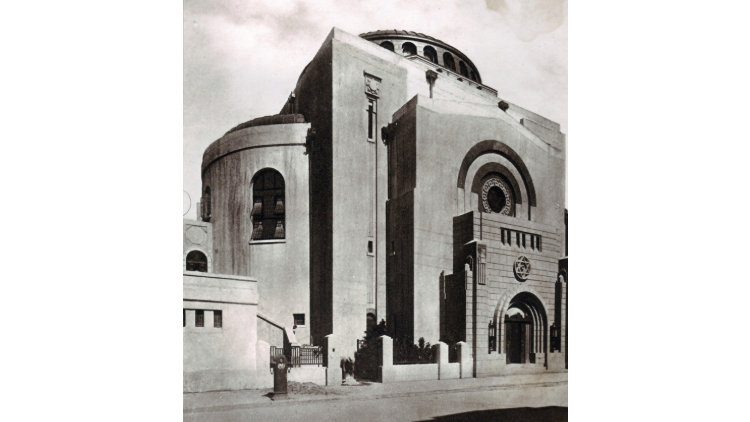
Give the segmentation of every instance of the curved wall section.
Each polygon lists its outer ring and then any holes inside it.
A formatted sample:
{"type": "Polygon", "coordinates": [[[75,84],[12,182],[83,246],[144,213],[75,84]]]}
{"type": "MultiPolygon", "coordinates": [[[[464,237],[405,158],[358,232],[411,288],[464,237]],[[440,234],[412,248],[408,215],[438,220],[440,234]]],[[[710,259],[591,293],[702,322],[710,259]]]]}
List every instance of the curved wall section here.
{"type": "Polygon", "coordinates": [[[305,153],[305,140],[310,124],[300,123],[252,127],[229,133],[209,146],[205,152],[202,166],[203,188],[210,187],[212,198],[211,224],[213,228],[213,270],[218,273],[252,277],[257,279],[260,295],[258,311],[285,326],[293,327],[294,321],[293,314],[305,314],[306,325],[295,330],[298,342],[309,343],[309,206],[308,157],[305,153]],[[262,169],[275,169],[284,178],[285,216],[284,239],[252,241],[253,178],[262,169]]]}

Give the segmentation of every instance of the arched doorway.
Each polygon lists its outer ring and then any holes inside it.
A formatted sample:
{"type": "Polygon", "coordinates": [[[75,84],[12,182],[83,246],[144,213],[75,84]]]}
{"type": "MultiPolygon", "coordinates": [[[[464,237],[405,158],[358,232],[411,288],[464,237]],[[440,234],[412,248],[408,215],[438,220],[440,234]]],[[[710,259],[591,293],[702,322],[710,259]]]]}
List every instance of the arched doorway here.
{"type": "Polygon", "coordinates": [[[536,295],[528,291],[523,291],[514,295],[507,303],[501,313],[497,315],[496,321],[501,324],[502,330],[501,337],[502,345],[499,350],[506,354],[506,364],[546,364],[545,355],[548,351],[548,336],[549,324],[547,316],[546,307],[536,295]]]}

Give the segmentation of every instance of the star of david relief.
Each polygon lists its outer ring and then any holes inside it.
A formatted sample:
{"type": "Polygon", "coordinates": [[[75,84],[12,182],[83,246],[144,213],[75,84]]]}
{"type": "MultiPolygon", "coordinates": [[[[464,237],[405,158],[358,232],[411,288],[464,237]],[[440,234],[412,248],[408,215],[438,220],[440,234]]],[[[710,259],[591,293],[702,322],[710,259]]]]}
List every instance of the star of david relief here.
{"type": "Polygon", "coordinates": [[[516,278],[520,281],[524,281],[528,278],[531,268],[530,261],[524,256],[519,256],[516,260],[514,264],[514,271],[516,278]]]}
{"type": "Polygon", "coordinates": [[[510,188],[500,178],[492,177],[486,181],[482,187],[481,195],[482,199],[482,208],[483,212],[492,213],[497,213],[505,215],[513,215],[513,197],[510,188]]]}

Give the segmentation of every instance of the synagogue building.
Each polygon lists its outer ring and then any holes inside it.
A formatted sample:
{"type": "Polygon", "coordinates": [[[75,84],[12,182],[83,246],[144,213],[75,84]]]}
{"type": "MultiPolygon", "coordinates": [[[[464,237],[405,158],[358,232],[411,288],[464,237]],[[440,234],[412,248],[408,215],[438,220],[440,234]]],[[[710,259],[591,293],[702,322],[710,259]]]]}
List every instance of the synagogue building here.
{"type": "Polygon", "coordinates": [[[565,208],[566,139],[558,123],[516,105],[482,82],[481,73],[469,57],[448,43],[424,34],[399,30],[374,31],[357,36],[333,28],[275,115],[255,118],[232,128],[205,150],[201,167],[202,193],[197,220],[184,220],[184,365],[193,383],[200,383],[202,374],[213,373],[214,383],[241,373],[268,372],[260,362],[266,345],[282,348],[288,343],[323,346],[328,335],[335,335],[339,356],[352,357],[369,323],[385,320],[390,338],[453,345],[463,341],[471,351],[472,376],[500,374],[515,366],[537,371],[567,368],[567,212],[565,208]]]}

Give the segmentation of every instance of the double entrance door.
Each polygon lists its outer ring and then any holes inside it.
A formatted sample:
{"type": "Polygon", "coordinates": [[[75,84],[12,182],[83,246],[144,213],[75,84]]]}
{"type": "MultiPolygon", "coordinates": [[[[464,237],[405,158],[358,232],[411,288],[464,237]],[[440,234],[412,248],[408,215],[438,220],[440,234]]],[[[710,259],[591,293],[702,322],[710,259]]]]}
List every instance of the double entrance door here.
{"type": "Polygon", "coordinates": [[[505,317],[505,324],[506,364],[521,364],[530,363],[529,355],[530,349],[529,344],[533,334],[531,321],[524,318],[505,317]]]}

